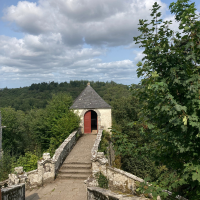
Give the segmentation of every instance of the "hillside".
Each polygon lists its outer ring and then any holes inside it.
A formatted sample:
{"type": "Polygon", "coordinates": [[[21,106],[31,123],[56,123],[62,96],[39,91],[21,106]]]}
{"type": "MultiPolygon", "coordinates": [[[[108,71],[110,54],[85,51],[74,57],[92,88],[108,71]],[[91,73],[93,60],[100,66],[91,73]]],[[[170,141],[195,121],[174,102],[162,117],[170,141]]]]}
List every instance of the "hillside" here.
{"type": "MultiPolygon", "coordinates": [[[[48,83],[44,82],[37,84],[32,84],[31,86],[27,87],[11,89],[4,88],[3,90],[0,90],[0,108],[11,106],[17,110],[21,110],[26,111],[35,108],[45,108],[48,101],[52,98],[52,94],[55,94],[59,92],[65,92],[71,96],[72,96],[73,100],[81,93],[86,86],[89,81],[71,81],[69,82],[64,82],[60,83],[52,82],[48,83]]],[[[116,83],[112,81],[110,82],[98,82],[100,81],[94,82],[89,82],[95,90],[107,103],[112,104],[112,101],[119,98],[123,96],[126,97],[130,95],[128,86],[116,83]]]]}

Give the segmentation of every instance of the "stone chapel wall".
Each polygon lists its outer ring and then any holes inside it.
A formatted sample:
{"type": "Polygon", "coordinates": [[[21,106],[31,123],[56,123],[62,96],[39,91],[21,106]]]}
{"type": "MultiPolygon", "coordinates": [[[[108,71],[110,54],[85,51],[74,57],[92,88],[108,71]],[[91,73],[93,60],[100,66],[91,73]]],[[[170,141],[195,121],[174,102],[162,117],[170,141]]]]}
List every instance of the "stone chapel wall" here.
{"type": "Polygon", "coordinates": [[[110,132],[110,131],[109,127],[110,129],[112,125],[112,120],[111,109],[77,109],[73,111],[81,118],[80,126],[82,127],[82,132],[84,132],[84,116],[87,111],[92,110],[96,112],[98,116],[98,130],[102,129],[102,128],[107,131],[110,132]]]}

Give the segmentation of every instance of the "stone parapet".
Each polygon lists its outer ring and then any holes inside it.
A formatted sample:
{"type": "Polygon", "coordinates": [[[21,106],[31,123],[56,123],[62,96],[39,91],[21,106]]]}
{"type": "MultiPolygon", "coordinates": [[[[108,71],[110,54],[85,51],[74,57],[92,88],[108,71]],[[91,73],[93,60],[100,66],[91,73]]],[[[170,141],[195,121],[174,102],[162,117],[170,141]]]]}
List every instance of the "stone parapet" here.
{"type": "Polygon", "coordinates": [[[14,185],[4,188],[1,189],[1,196],[2,194],[1,199],[4,200],[25,200],[25,184],[17,184],[19,185],[14,185]]]}
{"type": "Polygon", "coordinates": [[[65,139],[65,141],[60,145],[58,149],[56,149],[55,153],[52,158],[52,160],[55,164],[55,173],[57,173],[59,169],[63,162],[69,154],[79,138],[82,134],[81,129],[80,127],[78,130],[71,133],[67,139],[65,139]]]}
{"type": "Polygon", "coordinates": [[[41,186],[45,183],[50,182],[54,180],[59,169],[63,162],[71,151],[74,146],[79,138],[82,134],[80,130],[81,129],[78,129],[70,134],[68,138],[60,145],[58,149],[56,149],[55,153],[52,158],[51,158],[49,153],[44,153],[43,156],[42,160],[38,161],[37,169],[32,171],[26,172],[23,171],[23,167],[16,167],[15,169],[15,173],[13,174],[9,174],[9,180],[8,182],[9,186],[16,185],[20,183],[25,183],[26,187],[27,188],[31,188],[39,186],[41,186]]]}
{"type": "Polygon", "coordinates": [[[94,175],[100,172],[109,180],[109,189],[115,190],[119,190],[124,192],[128,192],[130,194],[135,194],[136,192],[136,182],[144,182],[144,180],[132,174],[116,168],[109,166],[108,160],[105,156],[103,152],[98,152],[99,145],[101,141],[102,133],[102,128],[98,133],[95,142],[91,151],[92,171],[92,177],[89,177],[87,181],[86,182],[88,186],[98,186],[98,183],[94,175]]]}
{"type": "MultiPolygon", "coordinates": [[[[107,200],[111,199],[118,200],[131,200],[148,199],[146,198],[133,196],[135,197],[120,196],[111,192],[112,191],[120,191],[129,194],[133,195],[136,194],[136,185],[142,182],[144,182],[144,180],[130,173],[124,171],[120,169],[115,168],[109,165],[108,160],[105,156],[103,152],[98,152],[98,148],[101,141],[102,133],[103,130],[99,130],[99,133],[98,133],[93,147],[91,152],[92,170],[92,176],[88,177],[88,179],[84,182],[87,184],[88,190],[88,200],[107,200]],[[111,190],[106,190],[98,187],[98,181],[95,175],[100,172],[108,179],[108,188],[111,190]]],[[[188,200],[178,195],[175,198],[171,197],[172,193],[168,191],[163,191],[169,194],[170,199],[175,199],[188,200]]],[[[148,194],[150,199],[151,197],[152,199],[152,194],[148,194]]],[[[157,200],[160,200],[160,197],[158,195],[157,200]]]]}
{"type": "Polygon", "coordinates": [[[97,186],[97,180],[95,180],[95,174],[100,172],[109,179],[109,189],[114,190],[119,190],[123,192],[126,192],[131,194],[135,194],[136,192],[136,182],[144,182],[144,180],[132,174],[116,168],[112,167],[108,165],[108,159],[105,157],[103,152],[98,152],[95,159],[92,160],[92,173],[93,179],[89,179],[93,181],[87,181],[89,182],[88,185],[91,186],[97,186]]]}
{"type": "Polygon", "coordinates": [[[91,151],[91,156],[92,154],[91,161],[95,161],[97,157],[99,145],[100,144],[102,135],[103,129],[100,129],[98,132],[95,142],[91,151]]]}
{"type": "Polygon", "coordinates": [[[119,194],[115,192],[105,189],[97,187],[87,187],[87,200],[148,200],[147,198],[141,197],[136,196],[128,194],[119,194]]]}

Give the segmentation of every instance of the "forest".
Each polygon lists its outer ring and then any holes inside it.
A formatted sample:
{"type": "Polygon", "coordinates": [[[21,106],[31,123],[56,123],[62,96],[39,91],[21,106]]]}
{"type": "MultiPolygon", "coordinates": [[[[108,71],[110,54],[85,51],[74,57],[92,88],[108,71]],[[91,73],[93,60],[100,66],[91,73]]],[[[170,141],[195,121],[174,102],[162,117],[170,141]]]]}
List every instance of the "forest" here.
{"type": "MultiPolygon", "coordinates": [[[[23,166],[26,172],[37,168],[37,160],[39,160],[44,152],[50,152],[51,156],[54,154],[55,150],[73,130],[78,129],[80,120],[69,108],[75,99],[87,85],[88,81],[69,81],[71,82],[57,83],[54,82],[33,84],[29,87],[11,89],[5,88],[0,91],[0,109],[2,116],[2,125],[7,127],[3,129],[3,148],[4,154],[3,158],[0,162],[0,180],[4,180],[7,179],[9,173],[17,166],[23,166]]],[[[113,82],[95,82],[91,81],[90,84],[104,100],[112,106],[114,104],[123,97],[125,99],[131,97],[131,94],[129,90],[129,86],[124,85],[113,82]]],[[[140,86],[135,85],[136,88],[140,86]]]]}
{"type": "MultiPolygon", "coordinates": [[[[52,94],[56,94],[60,92],[64,92],[72,97],[73,100],[80,94],[87,85],[88,81],[84,80],[85,81],[74,81],[58,83],[54,82],[33,84],[29,87],[18,88],[12,89],[5,88],[0,91],[0,108],[9,106],[18,110],[27,111],[36,108],[45,108],[47,104],[48,100],[52,99],[52,94]]],[[[116,84],[115,82],[98,82],[100,81],[95,82],[91,81],[91,85],[95,90],[103,99],[109,103],[114,99],[119,97],[121,95],[128,95],[128,86],[120,84],[116,84]]]]}
{"type": "MultiPolygon", "coordinates": [[[[200,117],[200,26],[199,16],[196,11],[195,4],[185,0],[177,0],[176,4],[171,2],[169,9],[179,23],[178,32],[169,28],[173,21],[163,21],[159,4],[155,2],[151,11],[151,21],[144,19],[139,20],[138,29],[141,34],[132,39],[143,48],[144,59],[138,63],[137,75],[141,80],[140,84],[127,86],[113,82],[90,82],[92,86],[101,97],[112,106],[112,117],[113,121],[112,132],[112,137],[103,136],[104,150],[106,154],[106,142],[111,141],[114,146],[116,157],[113,165],[146,180],[137,189],[138,193],[146,194],[151,193],[155,200],[159,194],[163,199],[167,199],[168,194],[166,190],[172,192],[172,196],[180,195],[191,200],[200,200],[200,194],[200,117]]],[[[33,84],[29,87],[10,89],[5,88],[0,91],[0,109],[2,113],[2,125],[7,126],[3,131],[3,141],[4,155],[0,163],[0,180],[7,179],[7,174],[11,172],[14,166],[22,165],[28,172],[45,151],[49,151],[52,155],[61,142],[78,126],[80,119],[68,109],[74,100],[86,86],[88,81],[71,81],[58,84],[54,82],[48,83],[33,84]]]]}

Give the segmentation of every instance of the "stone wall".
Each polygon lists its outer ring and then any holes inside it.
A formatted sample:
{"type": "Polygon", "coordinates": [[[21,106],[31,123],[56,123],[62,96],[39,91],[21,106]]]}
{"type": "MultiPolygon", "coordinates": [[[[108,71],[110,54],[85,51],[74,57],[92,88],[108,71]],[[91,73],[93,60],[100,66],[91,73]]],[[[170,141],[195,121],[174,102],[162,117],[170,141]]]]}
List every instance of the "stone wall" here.
{"type": "Polygon", "coordinates": [[[110,131],[109,127],[110,129],[112,125],[112,122],[111,109],[75,109],[74,112],[79,116],[81,120],[80,125],[82,127],[82,131],[84,134],[84,117],[85,113],[89,110],[92,110],[96,112],[98,117],[98,130],[102,129],[103,126],[105,130],[110,132],[110,131]]]}
{"type": "Polygon", "coordinates": [[[101,141],[102,134],[102,130],[100,130],[97,135],[94,145],[91,151],[92,171],[92,175],[93,177],[88,178],[88,186],[98,186],[97,181],[96,179],[95,181],[95,174],[99,172],[100,172],[109,179],[109,189],[114,190],[119,190],[123,192],[127,192],[133,194],[135,193],[136,187],[137,182],[144,182],[144,180],[132,174],[119,169],[113,167],[109,165],[108,161],[109,160],[105,157],[103,152],[98,152],[98,148],[101,141]]]}
{"type": "Polygon", "coordinates": [[[1,189],[1,195],[2,195],[1,199],[4,200],[25,200],[25,184],[17,184],[19,185],[15,185],[4,188],[1,189]]]}
{"type": "MultiPolygon", "coordinates": [[[[92,199],[99,200],[119,200],[117,199],[124,200],[145,199],[147,198],[140,197],[136,197],[136,196],[128,198],[125,194],[125,196],[121,196],[110,191],[120,191],[124,193],[132,194],[132,195],[136,194],[136,187],[139,183],[144,182],[144,180],[132,174],[119,169],[113,167],[109,165],[108,160],[105,156],[103,152],[98,152],[98,148],[101,141],[102,133],[102,129],[97,135],[94,145],[91,152],[92,170],[92,176],[88,177],[88,179],[84,182],[87,184],[88,188],[88,200],[94,200],[92,199]],[[110,190],[106,190],[98,187],[98,182],[96,178],[95,174],[101,172],[109,181],[108,186],[110,190]]],[[[167,191],[166,191],[169,195],[169,199],[176,199],[187,200],[187,199],[178,195],[175,197],[171,197],[171,192],[167,191]]],[[[152,194],[149,194],[149,197],[152,198],[152,194]]],[[[160,200],[160,197],[158,195],[157,200],[160,200]]]]}
{"type": "Polygon", "coordinates": [[[0,183],[0,188],[5,187],[8,185],[9,179],[7,179],[1,182],[0,183]]]}
{"type": "MultiPolygon", "coordinates": [[[[136,192],[136,185],[139,183],[144,181],[144,180],[132,174],[116,168],[112,167],[108,165],[108,159],[105,157],[103,152],[98,152],[96,158],[94,159],[93,157],[92,162],[92,173],[94,178],[95,176],[95,174],[99,172],[100,172],[109,179],[109,189],[114,190],[119,190],[123,192],[126,192],[131,194],[135,194],[136,192]]],[[[97,185],[97,182],[96,184],[94,180],[92,184],[97,185]]]]}
{"type": "Polygon", "coordinates": [[[102,134],[103,130],[101,128],[98,132],[98,134],[97,134],[95,142],[91,151],[91,159],[92,161],[96,160],[98,152],[99,145],[101,141],[102,134]]]}
{"type": "Polygon", "coordinates": [[[113,192],[109,190],[97,187],[87,187],[87,200],[148,200],[147,198],[134,196],[135,195],[123,194],[119,194],[115,192],[113,192]]]}
{"type": "Polygon", "coordinates": [[[42,160],[38,161],[37,169],[29,172],[25,172],[23,171],[23,167],[19,167],[15,168],[15,174],[9,174],[9,183],[8,181],[9,186],[14,185],[16,185],[20,183],[24,183],[26,184],[26,188],[30,188],[40,186],[44,184],[45,183],[50,182],[54,180],[59,169],[62,164],[76,143],[79,138],[82,134],[81,130],[79,129],[69,135],[69,136],[59,147],[55,152],[55,153],[52,158],[52,160],[49,153],[44,153],[43,156],[42,160]]]}

